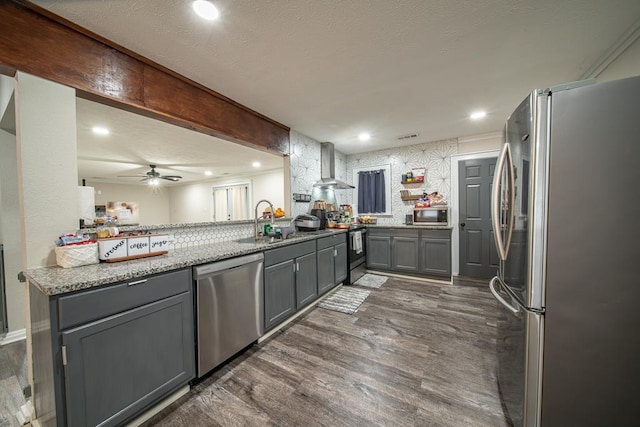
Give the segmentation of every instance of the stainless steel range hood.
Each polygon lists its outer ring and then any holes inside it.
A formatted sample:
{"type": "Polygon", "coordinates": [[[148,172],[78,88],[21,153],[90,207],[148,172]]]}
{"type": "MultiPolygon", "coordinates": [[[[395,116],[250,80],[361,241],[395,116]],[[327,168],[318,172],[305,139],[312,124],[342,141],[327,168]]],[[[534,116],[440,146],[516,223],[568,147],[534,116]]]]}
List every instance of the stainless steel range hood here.
{"type": "Polygon", "coordinates": [[[353,189],[355,187],[335,178],[335,155],[334,153],[335,149],[333,143],[327,142],[323,142],[321,145],[321,179],[314,184],[314,187],[340,189],[353,189]]]}

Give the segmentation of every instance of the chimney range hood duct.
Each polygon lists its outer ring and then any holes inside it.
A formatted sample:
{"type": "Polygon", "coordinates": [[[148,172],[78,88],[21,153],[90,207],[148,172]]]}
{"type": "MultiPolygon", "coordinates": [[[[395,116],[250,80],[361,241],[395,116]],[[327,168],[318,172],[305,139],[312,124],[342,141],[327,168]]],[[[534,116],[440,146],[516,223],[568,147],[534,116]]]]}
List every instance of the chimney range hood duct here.
{"type": "Polygon", "coordinates": [[[355,187],[335,178],[335,156],[334,151],[335,151],[333,143],[327,142],[323,142],[321,145],[321,180],[315,183],[313,187],[320,188],[345,189],[353,189],[355,187]]]}

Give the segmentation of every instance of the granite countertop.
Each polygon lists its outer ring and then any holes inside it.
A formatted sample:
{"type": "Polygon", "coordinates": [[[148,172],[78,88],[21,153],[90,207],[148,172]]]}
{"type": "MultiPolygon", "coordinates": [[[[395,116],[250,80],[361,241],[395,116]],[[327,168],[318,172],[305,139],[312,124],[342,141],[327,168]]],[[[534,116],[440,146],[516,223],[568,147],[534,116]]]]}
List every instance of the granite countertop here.
{"type": "Polygon", "coordinates": [[[25,271],[25,275],[30,282],[47,295],[52,296],[107,284],[129,280],[139,277],[202,264],[277,248],[304,241],[316,239],[336,234],[347,233],[347,229],[333,229],[314,232],[299,232],[295,235],[285,240],[277,240],[273,243],[260,242],[240,243],[236,241],[227,241],[216,244],[169,250],[168,254],[134,260],[111,263],[102,263],[72,268],[62,268],[57,266],[31,269],[25,271]]]}
{"type": "Polygon", "coordinates": [[[368,228],[385,228],[408,229],[413,229],[434,230],[451,230],[454,228],[450,226],[438,226],[418,225],[414,224],[394,223],[389,224],[363,224],[368,228]]]}

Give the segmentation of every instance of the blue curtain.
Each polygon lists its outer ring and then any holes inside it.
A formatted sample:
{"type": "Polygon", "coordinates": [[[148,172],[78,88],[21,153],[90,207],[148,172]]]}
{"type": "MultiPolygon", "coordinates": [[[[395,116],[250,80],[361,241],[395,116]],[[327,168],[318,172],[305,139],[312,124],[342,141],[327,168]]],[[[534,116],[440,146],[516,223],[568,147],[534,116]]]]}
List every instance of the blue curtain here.
{"type": "Polygon", "coordinates": [[[358,172],[358,213],[383,213],[386,211],[385,188],[385,183],[384,170],[375,170],[371,171],[358,172]]]}

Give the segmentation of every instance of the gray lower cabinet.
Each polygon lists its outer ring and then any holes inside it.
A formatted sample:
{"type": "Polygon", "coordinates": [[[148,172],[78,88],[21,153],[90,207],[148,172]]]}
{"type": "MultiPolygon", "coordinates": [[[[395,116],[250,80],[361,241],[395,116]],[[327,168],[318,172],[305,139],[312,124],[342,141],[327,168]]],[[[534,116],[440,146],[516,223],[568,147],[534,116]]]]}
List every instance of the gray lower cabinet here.
{"type": "Polygon", "coordinates": [[[317,276],[318,290],[319,295],[323,294],[345,280],[347,277],[347,256],[346,233],[335,235],[318,239],[317,242],[317,258],[318,272],[317,276]]]}
{"type": "Polygon", "coordinates": [[[391,269],[391,242],[392,238],[388,230],[369,229],[367,235],[367,267],[373,269],[380,269],[387,270],[391,269]]]}
{"type": "Polygon", "coordinates": [[[315,241],[310,241],[270,250],[265,252],[264,287],[264,295],[265,331],[274,327],[292,315],[300,308],[315,299],[318,294],[317,285],[316,250],[315,241]]]}
{"type": "Polygon", "coordinates": [[[400,272],[404,272],[417,273],[419,270],[419,251],[420,247],[419,240],[420,239],[419,234],[420,230],[394,230],[394,234],[392,238],[391,245],[392,270],[400,272]]]}
{"type": "Polygon", "coordinates": [[[36,409],[48,425],[83,426],[105,426],[122,425],[182,387],[195,377],[194,327],[191,269],[184,269],[49,298],[33,288],[31,310],[32,323],[50,324],[49,340],[38,330],[32,331],[34,370],[39,396],[52,396],[51,403],[44,401],[36,402],[36,409]]]}
{"type": "Polygon", "coordinates": [[[425,275],[430,276],[451,277],[451,230],[406,229],[392,228],[372,228],[368,228],[367,247],[367,268],[401,273],[425,275]]]}
{"type": "Polygon", "coordinates": [[[318,295],[317,276],[317,263],[315,253],[312,252],[295,259],[296,267],[296,308],[299,309],[316,299],[318,295]]]}
{"type": "Polygon", "coordinates": [[[294,260],[292,259],[273,265],[264,268],[264,297],[265,331],[281,322],[295,312],[295,270],[294,260]]]}
{"type": "Polygon", "coordinates": [[[451,277],[451,239],[449,230],[422,230],[420,242],[420,272],[424,274],[447,277],[451,277]]]}
{"type": "Polygon", "coordinates": [[[191,311],[192,301],[191,294],[184,293],[88,324],[62,333],[62,341],[66,354],[65,378],[67,421],[70,426],[116,425],[148,404],[161,398],[169,391],[187,383],[193,376],[193,351],[186,350],[192,330],[186,324],[193,324],[191,311]]]}

